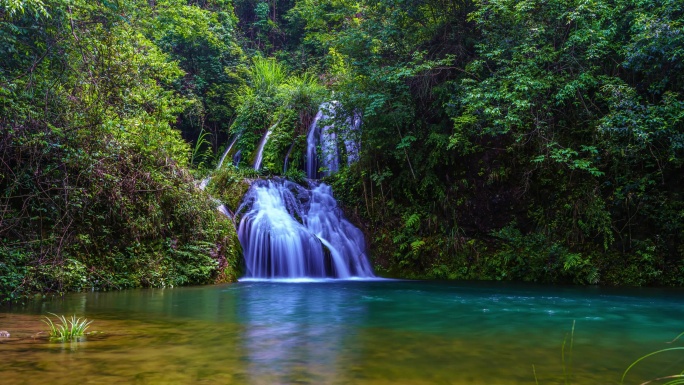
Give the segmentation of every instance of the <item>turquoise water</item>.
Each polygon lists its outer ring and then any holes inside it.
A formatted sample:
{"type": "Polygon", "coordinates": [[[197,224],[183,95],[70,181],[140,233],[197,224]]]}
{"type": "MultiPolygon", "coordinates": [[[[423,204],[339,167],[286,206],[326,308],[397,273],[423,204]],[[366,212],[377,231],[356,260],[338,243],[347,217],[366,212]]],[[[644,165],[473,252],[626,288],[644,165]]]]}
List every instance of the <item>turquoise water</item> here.
{"type": "MultiPolygon", "coordinates": [[[[535,373],[540,384],[565,384],[564,369],[571,384],[618,384],[624,370],[638,357],[655,350],[684,345],[681,341],[666,344],[684,330],[684,291],[652,289],[635,290],[539,286],[511,284],[397,281],[355,281],[269,282],[247,281],[229,285],[185,288],[73,294],[59,300],[35,302],[23,307],[0,310],[0,329],[11,332],[11,338],[0,339],[0,384],[108,384],[113,383],[168,384],[535,384],[535,373]],[[42,332],[46,326],[39,321],[47,312],[83,316],[94,321],[90,330],[101,332],[75,343],[50,343],[42,332]]],[[[684,351],[675,351],[650,358],[629,373],[625,383],[638,384],[656,377],[678,373],[684,369],[684,351]]]]}

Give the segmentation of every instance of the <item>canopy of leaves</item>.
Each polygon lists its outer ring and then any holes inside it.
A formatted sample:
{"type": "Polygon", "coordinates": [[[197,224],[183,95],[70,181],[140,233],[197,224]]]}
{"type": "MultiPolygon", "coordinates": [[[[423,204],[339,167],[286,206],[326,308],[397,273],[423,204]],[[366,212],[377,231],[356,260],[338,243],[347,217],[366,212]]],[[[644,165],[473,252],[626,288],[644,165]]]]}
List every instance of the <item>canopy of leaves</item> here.
{"type": "Polygon", "coordinates": [[[683,11],[681,3],[625,0],[611,2],[542,0],[432,1],[316,2],[301,0],[287,12],[283,23],[297,45],[288,48],[294,61],[305,57],[306,63],[324,74],[337,99],[350,109],[364,112],[362,162],[337,176],[338,190],[369,224],[378,263],[399,274],[462,277],[641,284],[681,282],[678,272],[682,265],[682,153],[683,11]],[[609,269],[612,258],[621,258],[649,275],[621,275],[609,269]],[[515,252],[531,254],[511,262],[504,252],[518,241],[515,252]],[[568,256],[578,257],[583,263],[560,263],[568,256]],[[493,254],[486,262],[476,256],[480,254],[493,254]]]}
{"type": "Polygon", "coordinates": [[[259,140],[270,130],[261,173],[301,177],[307,132],[320,102],[336,100],[337,121],[363,117],[361,156],[329,179],[351,215],[368,233],[376,265],[384,274],[419,277],[495,279],[612,284],[684,284],[683,158],[684,133],[684,4],[675,0],[571,0],[361,0],[97,0],[1,0],[0,5],[0,240],[0,291],[15,296],[22,290],[56,290],[89,286],[114,287],[205,282],[235,271],[237,247],[231,223],[216,219],[209,198],[194,187],[190,173],[201,174],[214,165],[223,145],[236,143],[230,155],[241,154],[240,169],[223,169],[209,189],[234,206],[243,190],[259,140]]]}

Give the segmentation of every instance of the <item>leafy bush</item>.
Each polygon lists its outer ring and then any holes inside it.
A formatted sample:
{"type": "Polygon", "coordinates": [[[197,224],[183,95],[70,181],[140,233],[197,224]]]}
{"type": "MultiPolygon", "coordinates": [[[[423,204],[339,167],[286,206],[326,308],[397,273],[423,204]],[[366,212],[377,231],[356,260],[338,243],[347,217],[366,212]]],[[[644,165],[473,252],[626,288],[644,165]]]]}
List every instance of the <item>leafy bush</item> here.
{"type": "MultiPolygon", "coordinates": [[[[186,75],[160,42],[165,31],[151,28],[164,15],[169,16],[171,0],[158,2],[157,14],[146,1],[123,2],[57,1],[42,1],[49,16],[41,12],[16,13],[11,19],[1,13],[0,33],[3,51],[16,53],[0,57],[0,81],[5,85],[0,113],[0,202],[3,212],[0,227],[0,301],[16,300],[34,291],[57,293],[88,288],[108,289],[130,287],[206,283],[222,277],[233,277],[239,250],[234,239],[235,228],[217,213],[213,200],[197,189],[189,172],[191,148],[174,126],[182,115],[199,101],[190,93],[179,93],[173,87],[186,75]],[[16,28],[33,32],[17,35],[16,28]]],[[[208,13],[193,6],[185,6],[173,17],[181,15],[204,20],[208,13]]]]}

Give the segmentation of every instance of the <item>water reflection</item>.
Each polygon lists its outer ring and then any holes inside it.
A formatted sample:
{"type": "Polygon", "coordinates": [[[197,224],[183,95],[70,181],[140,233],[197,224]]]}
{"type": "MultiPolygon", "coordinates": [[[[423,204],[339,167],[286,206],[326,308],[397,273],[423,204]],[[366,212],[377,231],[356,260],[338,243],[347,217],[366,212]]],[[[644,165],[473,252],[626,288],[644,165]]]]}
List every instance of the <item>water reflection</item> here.
{"type": "Polygon", "coordinates": [[[351,299],[346,290],[332,290],[323,286],[312,284],[261,284],[257,290],[246,287],[241,296],[238,315],[240,323],[247,325],[242,345],[250,378],[253,383],[290,383],[302,381],[325,382],[324,379],[343,375],[347,366],[357,358],[352,353],[358,349],[350,348],[354,343],[358,324],[366,318],[367,307],[349,304],[351,299]]]}
{"type": "MultiPolygon", "coordinates": [[[[576,325],[573,349],[574,384],[617,383],[623,370],[637,357],[661,348],[684,329],[684,296],[682,291],[636,291],[491,284],[396,282],[313,282],[301,283],[247,282],[221,286],[69,295],[63,300],[32,303],[0,313],[0,329],[10,331],[13,341],[0,341],[0,376],[2,384],[42,383],[49,377],[52,384],[91,383],[193,384],[264,384],[287,383],[333,384],[425,384],[442,383],[465,384],[525,384],[534,381],[530,366],[535,364],[540,383],[563,383],[560,349],[574,321],[576,325]],[[30,337],[44,328],[39,316],[49,312],[94,318],[92,329],[106,332],[73,348],[30,337]]],[[[640,383],[684,367],[681,354],[645,363],[632,374],[629,383],[640,383]]]]}

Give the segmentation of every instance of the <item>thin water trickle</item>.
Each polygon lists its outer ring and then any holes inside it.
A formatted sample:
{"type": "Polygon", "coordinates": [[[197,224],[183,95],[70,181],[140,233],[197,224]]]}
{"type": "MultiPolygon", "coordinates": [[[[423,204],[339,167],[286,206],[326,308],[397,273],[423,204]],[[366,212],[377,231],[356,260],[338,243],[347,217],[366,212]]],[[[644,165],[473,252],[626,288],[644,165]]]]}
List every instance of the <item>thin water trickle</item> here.
{"type": "Polygon", "coordinates": [[[320,131],[318,127],[318,122],[322,119],[323,115],[322,109],[319,109],[309,129],[309,132],[307,136],[306,170],[307,178],[312,179],[318,179],[318,163],[317,150],[316,148],[318,144],[320,135],[320,131]]]}
{"type": "Polygon", "coordinates": [[[295,142],[293,141],[289,148],[284,160],[283,169],[283,174],[286,174],[288,170],[289,159],[293,149],[295,145],[295,142]]]}
{"type": "Polygon", "coordinates": [[[242,151],[240,148],[233,156],[232,161],[233,165],[237,167],[241,161],[242,151]]]}
{"type": "Polygon", "coordinates": [[[211,180],[211,177],[207,177],[203,179],[202,179],[198,186],[200,190],[205,190],[207,186],[211,180]]]}
{"type": "Polygon", "coordinates": [[[350,165],[358,161],[359,160],[360,144],[356,137],[360,129],[362,121],[361,116],[357,113],[355,113],[352,118],[350,126],[348,131],[344,140],[347,156],[347,164],[350,165]]]}
{"type": "Polygon", "coordinates": [[[335,127],[330,121],[334,117],[335,109],[337,102],[328,102],[322,104],[311,125],[309,134],[307,137],[307,177],[311,179],[316,179],[320,176],[328,176],[338,171],[339,167],[339,152],[335,127]]]}
{"type": "Polygon", "coordinates": [[[233,216],[233,215],[227,207],[223,204],[222,204],[218,206],[217,210],[222,214],[227,217],[232,218],[233,216]]]}
{"type": "Polygon", "coordinates": [[[263,153],[265,146],[268,141],[269,137],[275,128],[278,126],[279,122],[276,122],[273,126],[269,128],[259,144],[257,152],[253,166],[254,170],[260,170],[263,158],[263,153]]]}
{"type": "Polygon", "coordinates": [[[225,159],[231,151],[233,147],[236,143],[239,138],[239,135],[236,135],[224,152],[218,163],[216,167],[216,170],[220,170],[223,164],[225,159]]]}

